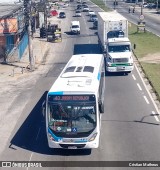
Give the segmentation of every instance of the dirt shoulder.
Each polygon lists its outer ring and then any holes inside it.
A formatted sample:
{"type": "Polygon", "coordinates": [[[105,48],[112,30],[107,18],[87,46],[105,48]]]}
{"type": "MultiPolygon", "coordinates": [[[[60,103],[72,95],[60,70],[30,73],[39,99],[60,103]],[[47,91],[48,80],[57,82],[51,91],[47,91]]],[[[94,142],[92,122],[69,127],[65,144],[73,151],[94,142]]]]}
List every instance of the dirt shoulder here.
{"type": "Polygon", "coordinates": [[[148,54],[144,57],[143,58],[139,58],[139,61],[142,62],[149,63],[153,63],[160,64],[160,53],[155,53],[153,54],[148,54]]]}

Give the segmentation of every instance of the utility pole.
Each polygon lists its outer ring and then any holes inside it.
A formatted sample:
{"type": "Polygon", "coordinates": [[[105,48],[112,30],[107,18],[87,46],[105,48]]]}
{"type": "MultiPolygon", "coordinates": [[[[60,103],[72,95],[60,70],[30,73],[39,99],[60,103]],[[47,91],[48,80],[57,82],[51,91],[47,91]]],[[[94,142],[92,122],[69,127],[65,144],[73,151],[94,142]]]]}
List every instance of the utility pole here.
{"type": "Polygon", "coordinates": [[[26,31],[28,35],[28,48],[29,58],[29,62],[30,70],[33,71],[34,64],[33,55],[32,45],[31,38],[31,27],[30,20],[31,10],[32,0],[31,1],[29,0],[24,0],[24,11],[25,21],[25,25],[26,31]]]}
{"type": "Polygon", "coordinates": [[[158,0],[156,2],[156,10],[158,14],[158,7],[159,5],[158,0]]]}
{"type": "Polygon", "coordinates": [[[144,0],[142,0],[141,7],[141,15],[143,15],[143,10],[144,0]]]}
{"type": "Polygon", "coordinates": [[[47,29],[47,11],[46,4],[47,0],[44,2],[44,20],[45,26],[47,29]]]}

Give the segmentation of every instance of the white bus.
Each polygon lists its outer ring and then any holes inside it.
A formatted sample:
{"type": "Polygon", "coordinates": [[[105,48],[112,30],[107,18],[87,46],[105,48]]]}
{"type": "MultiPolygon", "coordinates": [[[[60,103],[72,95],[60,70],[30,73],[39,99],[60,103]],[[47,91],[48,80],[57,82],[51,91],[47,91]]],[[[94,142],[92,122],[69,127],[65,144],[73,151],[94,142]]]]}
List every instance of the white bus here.
{"type": "Polygon", "coordinates": [[[47,134],[48,144],[50,148],[78,149],[88,148],[89,149],[94,148],[98,148],[99,144],[100,131],[101,121],[101,115],[104,111],[104,99],[105,81],[105,77],[104,56],[101,54],[79,54],[77,55],[73,55],[47,94],[45,111],[46,117],[46,128],[47,134]]]}

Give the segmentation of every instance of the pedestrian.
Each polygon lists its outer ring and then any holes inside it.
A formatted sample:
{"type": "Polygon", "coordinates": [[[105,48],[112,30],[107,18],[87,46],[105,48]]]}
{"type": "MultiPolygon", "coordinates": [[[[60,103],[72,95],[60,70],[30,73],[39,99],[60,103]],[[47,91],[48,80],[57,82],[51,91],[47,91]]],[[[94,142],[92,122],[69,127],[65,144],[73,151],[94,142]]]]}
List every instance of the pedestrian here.
{"type": "Polygon", "coordinates": [[[133,9],[133,13],[135,13],[135,6],[133,9]]]}

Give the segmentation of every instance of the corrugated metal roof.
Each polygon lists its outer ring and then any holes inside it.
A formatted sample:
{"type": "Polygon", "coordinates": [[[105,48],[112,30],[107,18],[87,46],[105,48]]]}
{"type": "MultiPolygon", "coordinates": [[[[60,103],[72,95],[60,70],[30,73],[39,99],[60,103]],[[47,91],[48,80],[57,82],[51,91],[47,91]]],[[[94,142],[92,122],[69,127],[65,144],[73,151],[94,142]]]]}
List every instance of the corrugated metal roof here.
{"type": "Polygon", "coordinates": [[[0,18],[4,18],[10,15],[12,15],[12,13],[13,13],[23,6],[23,4],[12,4],[0,3],[0,18]]]}

